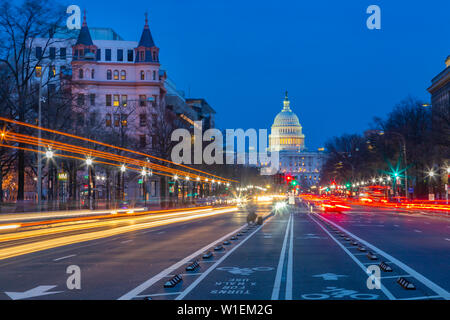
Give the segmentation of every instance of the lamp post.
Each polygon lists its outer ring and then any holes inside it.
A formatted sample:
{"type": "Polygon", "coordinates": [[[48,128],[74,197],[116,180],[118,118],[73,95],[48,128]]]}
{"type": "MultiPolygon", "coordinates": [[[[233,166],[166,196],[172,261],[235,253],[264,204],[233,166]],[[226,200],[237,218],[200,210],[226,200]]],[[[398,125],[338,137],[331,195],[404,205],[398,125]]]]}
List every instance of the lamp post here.
{"type": "Polygon", "coordinates": [[[393,131],[383,132],[385,131],[379,131],[379,135],[388,134],[394,135],[400,138],[402,145],[401,147],[403,155],[405,166],[404,172],[405,176],[405,194],[406,200],[409,200],[408,184],[407,169],[406,145],[406,141],[403,135],[403,134],[393,131]]]}

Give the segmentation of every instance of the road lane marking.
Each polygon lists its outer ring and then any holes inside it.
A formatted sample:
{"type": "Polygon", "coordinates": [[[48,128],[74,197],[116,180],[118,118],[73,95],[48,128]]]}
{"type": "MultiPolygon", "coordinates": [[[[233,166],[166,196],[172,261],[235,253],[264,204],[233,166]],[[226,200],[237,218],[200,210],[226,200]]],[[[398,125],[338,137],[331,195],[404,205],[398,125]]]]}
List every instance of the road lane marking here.
{"type": "Polygon", "coordinates": [[[445,238],[446,241],[450,241],[450,238],[445,238]]]}
{"type": "Polygon", "coordinates": [[[383,276],[379,278],[382,279],[386,279],[393,278],[397,278],[404,277],[402,278],[409,277],[413,277],[410,275],[395,275],[391,276],[383,276]]]}
{"type": "Polygon", "coordinates": [[[69,258],[76,256],[76,254],[71,254],[73,255],[70,255],[54,259],[52,260],[56,262],[57,261],[58,261],[69,258]]]}
{"type": "Polygon", "coordinates": [[[133,241],[131,240],[124,240],[126,241],[121,241],[122,244],[127,243],[133,241]]]}
{"type": "Polygon", "coordinates": [[[230,237],[241,230],[247,226],[247,224],[245,224],[238,228],[227,234],[219,239],[215,240],[209,244],[200,249],[188,256],[164,270],[159,273],[151,278],[147,280],[135,288],[118,298],[118,300],[130,300],[138,295],[142,292],[147,289],[155,283],[159,281],[163,278],[168,274],[173,273],[173,271],[188,263],[189,261],[193,261],[196,257],[203,253],[208,249],[213,246],[218,242],[224,241],[226,239],[230,237]]]}
{"type": "Polygon", "coordinates": [[[277,271],[274,284],[272,293],[271,300],[278,300],[279,298],[279,294],[280,290],[282,273],[284,266],[285,254],[289,232],[289,228],[291,223],[292,218],[292,214],[291,214],[288,221],[286,228],[285,234],[278,264],[277,271]]]}
{"type": "Polygon", "coordinates": [[[415,229],[414,232],[418,233],[422,233],[422,231],[420,230],[415,229]]]}
{"type": "MultiPolygon", "coordinates": [[[[353,254],[347,249],[324,227],[315,219],[308,215],[308,217],[316,223],[324,232],[328,234],[328,236],[338,244],[350,257],[363,271],[366,275],[367,273],[367,267],[358,260],[358,259],[354,256],[358,254],[353,254]]],[[[391,300],[395,300],[395,298],[393,295],[384,285],[380,283],[380,290],[391,300]]]]}
{"type": "Polygon", "coordinates": [[[161,293],[146,295],[139,295],[134,298],[141,298],[150,297],[159,296],[176,295],[182,293],[180,292],[169,292],[165,293],[161,293]]]}
{"type": "Polygon", "coordinates": [[[326,218],[319,215],[316,215],[321,219],[331,224],[342,231],[346,233],[361,243],[382,255],[398,266],[418,280],[423,284],[430,289],[435,292],[443,298],[450,301],[450,293],[421,274],[405,264],[387,253],[366,241],[358,237],[352,233],[326,218]]]}
{"type": "Polygon", "coordinates": [[[290,238],[288,256],[287,270],[286,287],[285,296],[285,300],[292,300],[293,275],[293,233],[294,217],[292,217],[292,219],[290,229],[290,238]]]}
{"type": "Polygon", "coordinates": [[[198,285],[207,275],[217,268],[218,265],[222,262],[232,253],[249,239],[257,232],[263,227],[261,226],[260,226],[257,228],[239,243],[238,243],[230,250],[223,256],[213,265],[209,268],[199,277],[190,285],[178,296],[174,299],[177,300],[181,300],[198,285]]]}
{"type": "Polygon", "coordinates": [[[439,298],[443,298],[440,296],[423,296],[421,297],[404,298],[399,300],[421,300],[428,299],[439,298]]]}

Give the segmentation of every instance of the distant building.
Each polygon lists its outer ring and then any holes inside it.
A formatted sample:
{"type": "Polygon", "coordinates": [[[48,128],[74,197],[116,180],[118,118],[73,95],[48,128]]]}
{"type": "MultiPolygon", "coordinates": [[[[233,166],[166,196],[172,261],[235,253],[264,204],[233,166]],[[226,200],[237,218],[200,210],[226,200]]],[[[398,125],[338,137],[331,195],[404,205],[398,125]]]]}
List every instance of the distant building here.
{"type": "Polygon", "coordinates": [[[289,174],[293,177],[296,177],[299,183],[306,186],[318,184],[319,182],[321,170],[327,155],[323,152],[323,148],[318,149],[316,152],[308,151],[305,145],[305,136],[302,131],[302,127],[297,116],[290,107],[290,102],[286,93],[283,103],[283,109],[277,115],[274,120],[269,137],[269,152],[279,152],[279,170],[276,172],[268,166],[270,164],[262,164],[262,174],[269,174],[282,173],[289,174]]]}

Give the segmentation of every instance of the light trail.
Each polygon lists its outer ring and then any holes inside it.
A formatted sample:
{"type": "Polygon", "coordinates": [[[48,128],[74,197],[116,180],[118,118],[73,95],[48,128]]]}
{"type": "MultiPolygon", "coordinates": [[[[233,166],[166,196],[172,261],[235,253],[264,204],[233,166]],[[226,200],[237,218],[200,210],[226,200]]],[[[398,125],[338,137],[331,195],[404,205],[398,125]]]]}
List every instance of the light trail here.
{"type": "MultiPolygon", "coordinates": [[[[202,182],[211,183],[208,178],[183,171],[156,164],[111,153],[77,146],[46,139],[39,139],[32,136],[25,135],[8,132],[4,136],[4,140],[28,144],[38,146],[45,148],[52,146],[52,150],[57,150],[84,155],[88,154],[90,156],[111,160],[120,163],[116,164],[107,163],[92,159],[93,162],[111,165],[120,166],[124,163],[129,163],[138,166],[138,168],[129,168],[135,171],[140,171],[141,167],[145,167],[165,172],[169,172],[182,177],[204,178],[202,182]]],[[[69,157],[68,155],[58,154],[54,154],[53,156],[65,157],[69,157]]],[[[38,150],[30,149],[26,149],[26,151],[31,151],[38,152],[38,150]]],[[[78,160],[85,161],[85,158],[73,158],[78,160]]],[[[220,178],[224,180],[217,180],[224,183],[226,183],[225,178],[220,178]]],[[[0,146],[4,146],[7,147],[8,145],[1,144],[0,146]]],[[[44,154],[46,152],[40,151],[39,152],[44,154]]],[[[171,177],[171,175],[165,175],[171,177]]]]}
{"type": "Polygon", "coordinates": [[[169,163],[205,174],[211,176],[231,182],[240,182],[235,180],[227,179],[214,175],[204,171],[187,166],[182,164],[178,164],[169,160],[168,160],[150,155],[129,149],[119,147],[94,140],[55,130],[42,127],[14,120],[2,117],[0,117],[0,120],[10,123],[18,124],[19,125],[29,127],[35,129],[53,133],[84,141],[89,142],[100,145],[115,149],[132,153],[151,158],[161,161],[169,163]]]}
{"type": "MultiPolygon", "coordinates": [[[[166,218],[174,216],[180,216],[200,212],[214,210],[210,207],[200,207],[189,210],[190,209],[168,210],[141,212],[137,214],[126,214],[94,216],[43,221],[19,224],[16,228],[22,227],[21,228],[42,226],[46,226],[49,228],[29,231],[23,231],[17,230],[17,232],[0,235],[0,242],[3,242],[28,238],[59,233],[63,232],[80,230],[115,225],[119,223],[136,222],[143,220],[153,220],[166,218]],[[61,226],[66,226],[70,224],[70,227],[58,228],[61,226]],[[95,222],[95,224],[90,224],[90,222],[95,222]],[[146,215],[143,217],[139,216],[146,215]]],[[[4,225],[8,227],[12,225],[4,225]]],[[[13,228],[5,228],[9,230],[13,228]]]]}
{"type": "Polygon", "coordinates": [[[237,211],[236,207],[230,208],[215,210],[208,212],[192,213],[191,215],[179,217],[170,218],[163,220],[129,225],[106,230],[97,231],[75,235],[64,236],[53,239],[44,240],[26,244],[0,249],[0,260],[11,258],[17,256],[54,248],[76,243],[88,241],[112,236],[129,232],[162,226],[180,222],[188,221],[237,211]]]}

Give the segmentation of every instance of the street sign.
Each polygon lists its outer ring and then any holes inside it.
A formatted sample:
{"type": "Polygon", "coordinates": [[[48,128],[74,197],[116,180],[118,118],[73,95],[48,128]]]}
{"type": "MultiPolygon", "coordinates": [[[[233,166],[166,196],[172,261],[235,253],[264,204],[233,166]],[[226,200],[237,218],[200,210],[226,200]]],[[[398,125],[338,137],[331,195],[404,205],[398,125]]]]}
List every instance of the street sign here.
{"type": "Polygon", "coordinates": [[[288,204],[296,205],[295,204],[295,197],[292,195],[289,196],[288,204]]]}

